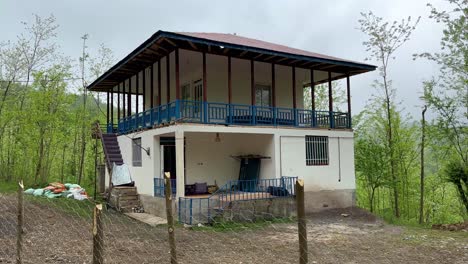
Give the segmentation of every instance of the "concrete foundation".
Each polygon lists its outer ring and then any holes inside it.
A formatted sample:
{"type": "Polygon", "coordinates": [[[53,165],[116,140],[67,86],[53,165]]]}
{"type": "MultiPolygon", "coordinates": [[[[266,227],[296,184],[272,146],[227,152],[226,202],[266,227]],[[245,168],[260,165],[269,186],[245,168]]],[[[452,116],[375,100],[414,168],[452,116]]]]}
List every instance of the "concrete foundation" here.
{"type": "Polygon", "coordinates": [[[223,221],[250,222],[265,220],[270,220],[276,218],[287,218],[296,216],[296,205],[295,200],[292,196],[287,198],[280,198],[245,201],[238,201],[232,202],[229,206],[225,208],[221,217],[223,221]]]}
{"type": "Polygon", "coordinates": [[[331,190],[315,191],[311,191],[305,192],[305,207],[306,212],[317,212],[325,209],[338,208],[343,208],[355,206],[355,189],[347,189],[345,190],[331,190]]]}
{"type": "MultiPolygon", "coordinates": [[[[140,201],[146,213],[148,213],[162,218],[167,219],[166,212],[165,198],[163,197],[156,197],[148,195],[140,194],[140,201]]],[[[177,219],[177,215],[178,213],[176,205],[176,201],[172,200],[173,213],[175,217],[175,219],[177,219]]]]}
{"type": "MultiPolygon", "coordinates": [[[[208,200],[204,199],[199,200],[195,199],[190,208],[190,199],[186,199],[180,203],[182,208],[179,213],[179,203],[174,200],[172,202],[174,217],[177,221],[180,215],[182,221],[193,224],[206,223],[213,219],[221,221],[227,221],[250,222],[258,220],[268,220],[281,217],[286,218],[296,216],[296,203],[295,198],[291,197],[280,198],[244,201],[235,201],[222,209],[213,201],[208,205],[208,200]]],[[[316,212],[327,209],[338,208],[343,208],[355,206],[355,189],[349,189],[347,190],[334,190],[312,191],[305,192],[305,199],[306,213],[312,212],[316,212]]],[[[146,213],[152,214],[166,219],[166,215],[165,198],[146,195],[140,195],[140,200],[146,213]]]]}

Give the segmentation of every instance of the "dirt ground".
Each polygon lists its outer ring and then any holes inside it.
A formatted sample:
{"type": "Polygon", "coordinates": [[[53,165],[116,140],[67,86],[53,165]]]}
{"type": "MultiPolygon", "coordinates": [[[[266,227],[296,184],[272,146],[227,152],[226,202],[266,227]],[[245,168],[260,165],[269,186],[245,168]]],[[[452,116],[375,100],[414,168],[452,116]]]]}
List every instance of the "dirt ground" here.
{"type": "MultiPolygon", "coordinates": [[[[308,215],[308,229],[309,263],[468,263],[468,232],[464,231],[451,232],[418,228],[410,228],[387,225],[366,212],[357,208],[339,209],[308,215]],[[346,218],[341,214],[350,214],[346,218]]],[[[194,230],[181,226],[176,227],[177,256],[180,263],[298,263],[298,245],[297,224],[293,222],[283,223],[260,224],[243,228],[225,229],[219,232],[209,228],[194,230]]],[[[43,202],[25,199],[25,217],[23,263],[91,263],[92,246],[91,219],[90,214],[92,205],[73,207],[56,206],[54,201],[43,202]]],[[[166,226],[151,227],[110,210],[104,213],[104,252],[105,263],[170,263],[166,226]]],[[[14,196],[0,195],[0,263],[15,263],[16,247],[16,201],[14,196]]]]}

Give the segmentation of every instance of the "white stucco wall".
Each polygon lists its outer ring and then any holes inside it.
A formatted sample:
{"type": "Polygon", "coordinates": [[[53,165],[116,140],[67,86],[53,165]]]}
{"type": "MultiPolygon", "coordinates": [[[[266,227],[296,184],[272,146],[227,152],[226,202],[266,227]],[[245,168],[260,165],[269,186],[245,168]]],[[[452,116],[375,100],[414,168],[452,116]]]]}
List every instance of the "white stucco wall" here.
{"type": "MultiPolygon", "coordinates": [[[[159,154],[155,152],[154,146],[156,143],[153,137],[149,135],[141,136],[142,147],[146,148],[150,147],[150,154],[152,155],[148,156],[145,151],[142,151],[142,167],[134,167],[132,163],[132,138],[136,138],[140,137],[137,133],[132,135],[123,135],[118,137],[118,140],[122,156],[124,163],[128,165],[132,179],[134,180],[138,191],[140,194],[144,194],[153,195],[154,192],[153,183],[155,164],[159,163],[159,154]]],[[[158,146],[159,149],[159,143],[158,146]]]]}
{"type": "Polygon", "coordinates": [[[187,184],[191,184],[197,182],[206,182],[209,184],[214,184],[216,179],[217,185],[221,185],[230,180],[235,180],[239,178],[240,161],[231,156],[248,155],[259,155],[269,157],[271,159],[263,159],[261,162],[260,178],[275,178],[274,169],[274,148],[273,135],[248,134],[226,133],[220,133],[221,142],[215,142],[216,133],[196,133],[185,133],[186,143],[186,166],[185,175],[187,184]]]}
{"type": "Polygon", "coordinates": [[[230,155],[255,154],[268,156],[272,159],[262,161],[261,178],[277,178],[281,176],[297,176],[304,179],[306,191],[355,189],[353,138],[353,132],[349,131],[318,129],[255,127],[232,127],[210,125],[180,124],[165,127],[117,137],[118,138],[124,162],[129,165],[131,173],[140,194],[153,195],[153,178],[161,176],[159,136],[174,136],[176,131],[182,131],[186,141],[185,170],[187,183],[202,182],[213,184],[215,179],[218,185],[222,185],[228,180],[238,178],[240,164],[230,155]],[[305,135],[329,136],[329,166],[306,166],[305,155],[305,135]],[[150,147],[150,157],[142,151],[142,167],[132,167],[132,159],[131,138],[141,137],[144,149],[150,147]],[[221,142],[214,142],[216,133],[220,133],[221,142]]]}
{"type": "Polygon", "coordinates": [[[329,138],[329,164],[322,166],[306,166],[305,140],[304,136],[280,136],[281,154],[281,171],[283,176],[297,176],[305,180],[305,191],[335,190],[340,189],[355,189],[354,161],[353,138],[344,137],[337,137],[330,133],[329,138]]]}

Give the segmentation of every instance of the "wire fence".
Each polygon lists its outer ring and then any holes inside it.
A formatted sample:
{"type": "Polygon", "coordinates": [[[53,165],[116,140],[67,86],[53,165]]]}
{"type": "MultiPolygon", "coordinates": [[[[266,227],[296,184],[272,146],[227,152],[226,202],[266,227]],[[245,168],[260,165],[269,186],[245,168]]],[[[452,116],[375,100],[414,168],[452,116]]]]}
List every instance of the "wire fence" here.
{"type": "MultiPolygon", "coordinates": [[[[88,199],[78,200],[63,197],[50,198],[25,193],[19,185],[17,193],[0,193],[0,263],[299,263],[307,263],[307,242],[305,218],[297,215],[297,205],[303,206],[303,196],[299,185],[299,196],[284,198],[289,200],[289,215],[279,214],[274,210],[259,217],[253,212],[258,206],[241,206],[237,210],[244,215],[256,216],[242,219],[231,220],[221,217],[216,218],[208,223],[200,223],[193,225],[182,224],[177,221],[177,212],[173,210],[174,202],[168,199],[165,207],[167,216],[165,223],[158,225],[151,225],[135,219],[124,213],[109,207],[104,203],[88,199]]],[[[168,189],[170,198],[172,192],[168,189]]]]}

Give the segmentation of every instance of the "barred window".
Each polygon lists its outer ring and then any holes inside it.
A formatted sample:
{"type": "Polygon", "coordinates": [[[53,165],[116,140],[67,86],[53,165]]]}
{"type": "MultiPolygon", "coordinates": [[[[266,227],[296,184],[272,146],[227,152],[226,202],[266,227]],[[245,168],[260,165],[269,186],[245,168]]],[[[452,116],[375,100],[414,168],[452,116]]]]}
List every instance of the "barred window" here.
{"type": "Polygon", "coordinates": [[[132,165],[136,167],[141,167],[142,165],[142,155],[141,142],[141,138],[135,138],[133,139],[132,140],[132,165]]]}
{"type": "Polygon", "coordinates": [[[328,137],[324,136],[305,136],[306,154],[306,165],[309,166],[328,165],[329,163],[328,137]]]}

